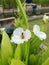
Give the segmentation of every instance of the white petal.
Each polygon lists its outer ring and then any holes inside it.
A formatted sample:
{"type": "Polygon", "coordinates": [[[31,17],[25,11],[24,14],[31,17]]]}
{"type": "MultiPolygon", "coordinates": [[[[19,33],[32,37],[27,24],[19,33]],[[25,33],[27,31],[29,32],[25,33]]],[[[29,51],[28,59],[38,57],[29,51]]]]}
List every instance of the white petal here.
{"type": "Polygon", "coordinates": [[[40,32],[38,35],[39,39],[42,40],[46,39],[46,34],[44,32],[40,32]]]}
{"type": "Polygon", "coordinates": [[[47,39],[46,38],[46,34],[45,33],[40,31],[40,27],[38,25],[34,25],[33,30],[34,34],[41,40],[47,39]]]}
{"type": "Polygon", "coordinates": [[[13,35],[20,36],[21,36],[22,32],[24,32],[23,28],[22,28],[18,27],[20,28],[15,29],[13,33],[13,35]]]}
{"type": "Polygon", "coordinates": [[[39,31],[40,31],[40,27],[38,25],[34,25],[33,30],[34,34],[37,35],[38,35],[39,31]]]}
{"type": "Polygon", "coordinates": [[[10,40],[13,42],[17,44],[20,44],[24,42],[25,41],[29,41],[27,40],[31,38],[31,33],[28,29],[25,31],[21,28],[16,28],[18,29],[14,30],[12,39],[10,40]],[[22,34],[23,32],[24,39],[21,39],[22,34]]]}
{"type": "Polygon", "coordinates": [[[47,19],[49,18],[48,16],[44,15],[44,18],[47,19]]]}
{"type": "Polygon", "coordinates": [[[31,38],[31,32],[27,29],[25,32],[25,41],[29,41],[27,40],[31,38]]]}
{"type": "Polygon", "coordinates": [[[21,39],[17,36],[13,36],[11,40],[11,42],[13,42],[17,44],[21,44],[24,43],[24,39],[21,39]]]}

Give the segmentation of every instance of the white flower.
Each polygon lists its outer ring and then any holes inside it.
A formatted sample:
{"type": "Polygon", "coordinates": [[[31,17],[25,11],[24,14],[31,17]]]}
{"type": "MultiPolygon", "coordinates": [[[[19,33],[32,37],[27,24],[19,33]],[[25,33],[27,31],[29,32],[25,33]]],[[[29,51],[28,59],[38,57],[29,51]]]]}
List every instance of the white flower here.
{"type": "Polygon", "coordinates": [[[46,38],[46,34],[45,33],[40,31],[40,27],[38,25],[34,25],[33,30],[34,34],[41,40],[47,39],[46,38]]]}
{"type": "Polygon", "coordinates": [[[34,25],[33,30],[33,31],[35,35],[39,33],[40,29],[40,27],[38,25],[34,25]]]}
{"type": "Polygon", "coordinates": [[[1,31],[5,30],[5,28],[0,28],[1,31]]]}
{"type": "Polygon", "coordinates": [[[47,20],[48,22],[49,16],[45,15],[43,16],[43,20],[46,24],[47,20]]]}
{"type": "Polygon", "coordinates": [[[21,29],[20,27],[16,29],[15,29],[13,33],[13,38],[12,36],[11,42],[13,42],[17,44],[20,44],[24,42],[24,41],[28,41],[31,37],[31,33],[28,29],[24,31],[22,27],[21,29]]]}
{"type": "Polygon", "coordinates": [[[49,17],[46,15],[44,15],[43,18],[48,19],[49,17]]]}

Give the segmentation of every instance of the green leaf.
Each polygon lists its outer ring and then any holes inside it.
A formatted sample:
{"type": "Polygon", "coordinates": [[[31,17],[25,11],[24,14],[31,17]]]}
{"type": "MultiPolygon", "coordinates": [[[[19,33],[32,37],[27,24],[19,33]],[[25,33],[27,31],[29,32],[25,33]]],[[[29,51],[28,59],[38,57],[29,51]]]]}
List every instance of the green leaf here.
{"type": "Polygon", "coordinates": [[[24,42],[21,46],[21,57],[22,61],[24,61],[26,65],[28,65],[29,53],[30,45],[30,41],[29,43],[30,39],[28,42],[24,42]]]}
{"type": "Polygon", "coordinates": [[[42,44],[43,40],[42,42],[32,31],[32,38],[30,44],[31,42],[30,47],[30,54],[35,53],[36,54],[37,53],[39,49],[41,44],[42,44]]]}
{"type": "Polygon", "coordinates": [[[25,65],[22,61],[14,59],[13,58],[10,65],[25,65]]]}
{"type": "Polygon", "coordinates": [[[29,61],[29,65],[37,65],[35,64],[36,62],[36,55],[32,54],[33,55],[30,55],[29,61]]]}
{"type": "Polygon", "coordinates": [[[49,58],[47,59],[46,60],[42,65],[49,65],[49,58]]]}
{"type": "Polygon", "coordinates": [[[1,48],[0,50],[0,59],[1,57],[1,48]]]}
{"type": "Polygon", "coordinates": [[[0,58],[0,65],[2,65],[2,60],[0,58]]]}
{"type": "Polygon", "coordinates": [[[6,32],[4,30],[3,32],[2,40],[1,47],[1,56],[3,65],[7,65],[8,64],[8,60],[11,56],[12,59],[13,54],[13,50],[11,45],[10,40],[6,32]]]}
{"type": "Polygon", "coordinates": [[[25,44],[25,61],[26,65],[28,65],[29,53],[30,47],[30,43],[28,42],[26,43],[25,44]]]}
{"type": "Polygon", "coordinates": [[[19,43],[17,47],[17,49],[16,47],[14,58],[20,60],[21,58],[21,49],[19,43]]]}
{"type": "Polygon", "coordinates": [[[15,18],[14,23],[15,21],[15,27],[18,27],[16,28],[21,27],[24,29],[25,29],[25,25],[23,25],[23,20],[20,19],[16,20],[15,18]],[[20,22],[21,22],[21,23],[20,24],[20,22]]]}
{"type": "Polygon", "coordinates": [[[2,65],[1,54],[1,48],[0,51],[0,65],[2,65]]]}
{"type": "Polygon", "coordinates": [[[44,52],[44,50],[38,55],[37,64],[37,65],[41,65],[44,61],[45,63],[45,61],[49,56],[49,46],[44,52]]]}

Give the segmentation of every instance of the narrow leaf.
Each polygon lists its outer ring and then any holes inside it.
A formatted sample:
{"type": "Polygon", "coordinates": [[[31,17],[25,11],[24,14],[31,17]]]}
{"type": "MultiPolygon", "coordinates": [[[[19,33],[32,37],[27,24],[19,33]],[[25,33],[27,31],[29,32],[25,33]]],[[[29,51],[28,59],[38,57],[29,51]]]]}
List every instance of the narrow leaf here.
{"type": "Polygon", "coordinates": [[[25,65],[22,61],[14,59],[13,58],[10,65],[25,65]]]}
{"type": "Polygon", "coordinates": [[[21,52],[20,45],[18,45],[15,51],[14,59],[15,57],[15,59],[19,59],[20,61],[21,57],[21,52]]]}
{"type": "Polygon", "coordinates": [[[3,34],[1,46],[1,56],[3,65],[7,65],[8,63],[8,58],[12,57],[13,53],[12,47],[10,41],[10,40],[6,32],[4,31],[3,30],[3,34]]]}
{"type": "Polygon", "coordinates": [[[47,59],[46,60],[42,65],[49,65],[49,58],[47,59]]]}

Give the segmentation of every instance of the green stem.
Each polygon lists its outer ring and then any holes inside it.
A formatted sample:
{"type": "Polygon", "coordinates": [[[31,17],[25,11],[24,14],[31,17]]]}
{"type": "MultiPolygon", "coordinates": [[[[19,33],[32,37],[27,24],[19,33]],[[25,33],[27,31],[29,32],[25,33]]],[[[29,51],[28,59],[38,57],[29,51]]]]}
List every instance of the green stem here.
{"type": "Polygon", "coordinates": [[[30,44],[31,43],[26,43],[25,46],[25,64],[28,65],[29,54],[30,44]]]}
{"type": "Polygon", "coordinates": [[[20,1],[21,0],[16,0],[16,2],[18,6],[21,13],[22,17],[24,21],[25,27],[26,25],[28,29],[28,20],[25,12],[20,1]]]}

